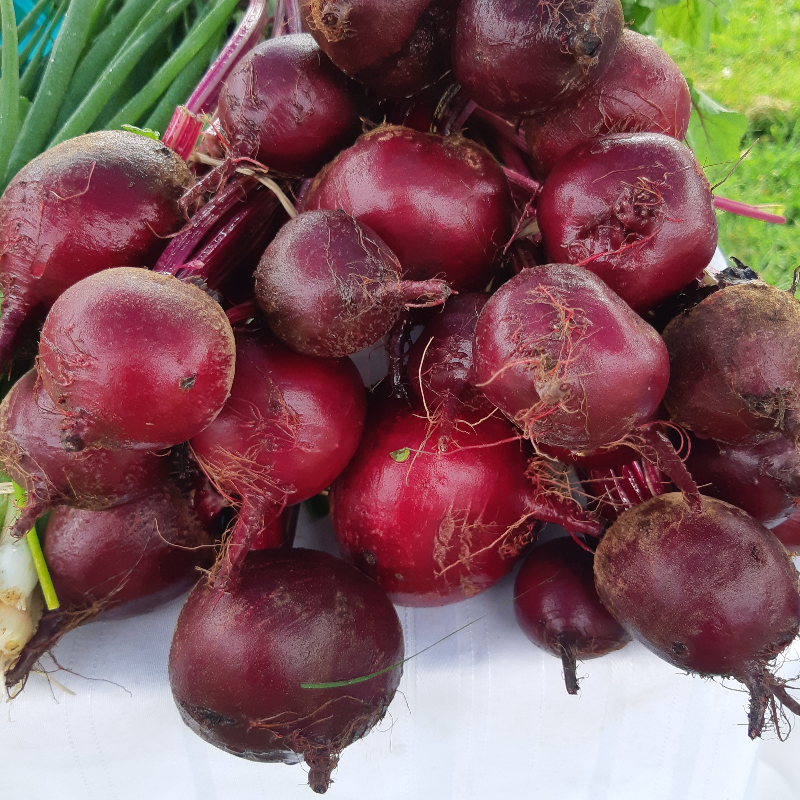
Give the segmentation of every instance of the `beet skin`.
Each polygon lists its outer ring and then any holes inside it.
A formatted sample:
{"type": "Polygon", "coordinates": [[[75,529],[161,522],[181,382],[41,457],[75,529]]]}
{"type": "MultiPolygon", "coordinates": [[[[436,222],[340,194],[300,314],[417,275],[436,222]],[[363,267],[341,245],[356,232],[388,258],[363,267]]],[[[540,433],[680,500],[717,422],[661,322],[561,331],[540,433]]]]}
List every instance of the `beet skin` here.
{"type": "Polygon", "coordinates": [[[599,597],[625,629],[663,659],[680,668],[703,675],[730,676],[746,685],[751,695],[749,730],[751,738],[761,735],[766,708],[773,697],[798,714],[800,705],[788,695],[782,681],[771,674],[766,666],[794,640],[800,626],[800,596],[797,571],[783,546],[772,533],[740,509],[718,500],[704,497],[702,513],[693,512],[678,492],[652,498],[620,516],[601,541],[595,556],[595,577],[599,597]]]}
{"type": "Polygon", "coordinates": [[[249,554],[236,584],[227,592],[218,592],[205,580],[192,591],[179,617],[170,652],[169,675],[174,699],[186,724],[204,740],[225,751],[255,761],[293,764],[303,758],[310,769],[308,783],[318,794],[326,791],[341,750],[367,733],[383,717],[399,683],[404,653],[402,630],[394,608],[380,588],[355,568],[323,552],[298,549],[282,551],[264,550],[249,554]],[[381,676],[342,687],[305,689],[300,684],[346,681],[386,669],[381,676]]]}

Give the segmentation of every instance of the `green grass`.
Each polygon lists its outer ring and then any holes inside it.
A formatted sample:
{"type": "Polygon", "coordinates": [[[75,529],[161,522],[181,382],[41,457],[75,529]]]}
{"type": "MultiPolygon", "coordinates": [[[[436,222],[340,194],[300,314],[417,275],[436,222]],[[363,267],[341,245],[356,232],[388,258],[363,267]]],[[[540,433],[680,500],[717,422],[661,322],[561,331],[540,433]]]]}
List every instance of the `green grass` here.
{"type": "MultiPolygon", "coordinates": [[[[753,150],[718,191],[721,195],[754,204],[774,204],[782,207],[789,222],[784,226],[771,225],[719,212],[720,246],[727,255],[734,255],[761,273],[768,281],[788,288],[794,269],[800,265],[800,0],[736,0],[729,13],[729,24],[722,33],[712,34],[710,52],[697,52],[680,41],[661,35],[662,46],[699,88],[724,105],[747,116],[749,127],[742,145],[744,150],[755,142],[753,150]]],[[[711,183],[722,180],[732,165],[705,165],[711,183]]]]}

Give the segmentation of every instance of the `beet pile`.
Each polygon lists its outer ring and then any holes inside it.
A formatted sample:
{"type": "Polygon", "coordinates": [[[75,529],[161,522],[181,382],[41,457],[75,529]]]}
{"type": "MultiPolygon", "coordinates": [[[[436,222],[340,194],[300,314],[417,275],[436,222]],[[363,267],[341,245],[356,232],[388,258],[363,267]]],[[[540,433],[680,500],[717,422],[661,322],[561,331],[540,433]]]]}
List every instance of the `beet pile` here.
{"type": "Polygon", "coordinates": [[[13,690],[62,635],[114,605],[159,601],[194,582],[173,639],[168,676],[182,718],[205,741],[250,761],[306,763],[310,788],[325,793],[343,750],[382,720],[400,682],[405,650],[394,605],[430,607],[459,602],[495,585],[523,561],[513,592],[516,616],[527,638],[562,661],[567,692],[579,693],[577,662],[617,650],[634,638],[682,670],[741,681],[750,693],[749,734],[754,738],[800,704],[772,667],[800,627],[799,578],[787,548],[796,547],[800,480],[800,301],[748,274],[706,274],[718,238],[711,186],[683,138],[690,112],[688,86],[675,65],[651,40],[624,30],[620,0],[514,0],[285,0],[267,38],[224,72],[205,76],[219,94],[218,114],[189,147],[177,122],[159,143],[131,133],[93,134],[63,143],[25,166],[0,199],[0,361],[21,376],[0,404],[0,467],[23,492],[4,506],[0,557],[20,562],[18,586],[0,587],[0,663],[13,690]],[[298,505],[320,495],[327,499],[342,559],[292,546],[298,505]],[[48,511],[43,551],[61,607],[44,610],[18,541],[48,511]],[[387,347],[390,373],[362,379],[351,357],[387,347]],[[560,524],[567,535],[536,547],[544,523],[560,524]]]}

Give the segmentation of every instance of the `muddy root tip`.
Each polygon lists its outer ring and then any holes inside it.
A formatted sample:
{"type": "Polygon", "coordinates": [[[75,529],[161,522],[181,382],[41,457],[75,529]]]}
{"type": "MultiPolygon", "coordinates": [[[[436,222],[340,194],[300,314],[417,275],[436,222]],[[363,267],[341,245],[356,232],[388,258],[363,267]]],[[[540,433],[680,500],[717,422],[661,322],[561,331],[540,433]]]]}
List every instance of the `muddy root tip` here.
{"type": "Polygon", "coordinates": [[[325,752],[305,756],[306,763],[309,767],[308,784],[315,793],[324,794],[329,788],[331,781],[331,773],[337,761],[331,758],[330,753],[325,752]]]}
{"type": "Polygon", "coordinates": [[[567,692],[571,695],[577,695],[579,692],[579,682],[577,676],[577,662],[573,646],[564,644],[563,642],[559,642],[565,683],[567,692]]]}
{"type": "Polygon", "coordinates": [[[748,714],[748,736],[752,740],[760,737],[764,727],[767,704],[773,694],[766,679],[765,671],[760,671],[751,675],[745,683],[750,692],[750,704],[748,714]]]}

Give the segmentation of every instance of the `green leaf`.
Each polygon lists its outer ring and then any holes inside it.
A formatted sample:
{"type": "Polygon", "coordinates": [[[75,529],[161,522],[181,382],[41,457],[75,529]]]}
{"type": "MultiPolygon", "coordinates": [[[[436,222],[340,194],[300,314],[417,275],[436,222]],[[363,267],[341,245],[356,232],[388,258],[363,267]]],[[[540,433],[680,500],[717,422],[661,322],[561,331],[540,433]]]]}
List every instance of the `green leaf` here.
{"type": "Polygon", "coordinates": [[[409,448],[405,447],[391,452],[390,456],[395,462],[402,463],[408,460],[410,456],[411,452],[409,448]]]}
{"type": "Polygon", "coordinates": [[[686,137],[687,143],[693,151],[699,163],[704,166],[736,161],[740,155],[741,141],[747,129],[748,122],[746,116],[726,109],[694,86],[691,81],[688,81],[692,100],[692,113],[686,137]]]}
{"type": "Polygon", "coordinates": [[[6,43],[2,55],[2,72],[0,76],[0,132],[0,177],[4,173],[19,130],[20,123],[19,114],[19,69],[17,27],[14,10],[13,0],[0,0],[0,16],[2,20],[2,40],[6,43]]]}
{"type": "Polygon", "coordinates": [[[660,9],[676,5],[682,0],[622,0],[624,21],[628,27],[640,33],[653,35],[655,29],[655,13],[660,9]]]}
{"type": "Polygon", "coordinates": [[[120,127],[124,130],[156,140],[160,140],[160,133],[149,128],[141,128],[127,124],[122,124],[120,127]]]}
{"type": "Polygon", "coordinates": [[[731,0],[681,0],[678,4],[656,11],[655,22],[662,31],[687,43],[695,49],[709,50],[711,33],[718,32],[724,29],[728,22],[726,13],[731,4],[731,0]]]}

